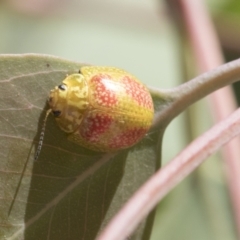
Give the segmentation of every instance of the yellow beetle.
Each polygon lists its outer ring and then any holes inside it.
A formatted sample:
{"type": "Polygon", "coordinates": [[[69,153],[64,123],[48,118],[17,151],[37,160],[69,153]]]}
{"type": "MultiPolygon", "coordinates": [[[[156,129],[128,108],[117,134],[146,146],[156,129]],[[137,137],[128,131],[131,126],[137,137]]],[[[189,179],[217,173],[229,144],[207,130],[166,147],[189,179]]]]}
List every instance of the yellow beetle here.
{"type": "Polygon", "coordinates": [[[50,108],[46,116],[42,133],[40,137],[40,143],[34,159],[38,157],[43,139],[45,124],[48,114],[52,112],[56,120],[59,127],[68,134],[68,139],[86,148],[97,151],[108,152],[130,147],[142,139],[151,126],[154,112],[152,98],[147,88],[132,75],[123,70],[116,68],[110,67],[83,66],[78,73],[67,76],[60,85],[51,90],[48,101],[50,108]]]}

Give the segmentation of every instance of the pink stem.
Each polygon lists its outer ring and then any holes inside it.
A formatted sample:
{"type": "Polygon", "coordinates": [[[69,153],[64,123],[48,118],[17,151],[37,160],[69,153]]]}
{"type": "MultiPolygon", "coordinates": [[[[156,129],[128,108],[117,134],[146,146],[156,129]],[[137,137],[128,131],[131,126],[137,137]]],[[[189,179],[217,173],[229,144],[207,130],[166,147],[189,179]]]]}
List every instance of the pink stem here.
{"type": "MultiPolygon", "coordinates": [[[[211,20],[202,0],[196,0],[192,1],[186,0],[179,0],[183,14],[182,14],[194,50],[197,63],[201,72],[204,72],[214,68],[224,62],[221,53],[220,45],[211,20]]],[[[239,237],[240,238],[240,172],[240,138],[236,138],[225,146],[222,150],[223,156],[225,161],[229,190],[232,202],[233,211],[235,215],[235,219],[239,237]]],[[[236,106],[231,87],[226,87],[219,90],[210,95],[210,100],[212,107],[212,111],[217,122],[223,119],[236,109],[236,106]]]]}
{"type": "Polygon", "coordinates": [[[207,157],[215,152],[219,148],[240,133],[240,109],[237,110],[226,119],[213,127],[208,131],[193,142],[186,148],[175,158],[167,165],[155,173],[134,195],[113,219],[102,233],[96,240],[123,240],[132,233],[140,222],[157,204],[168,192],[202,163],[207,157]]]}

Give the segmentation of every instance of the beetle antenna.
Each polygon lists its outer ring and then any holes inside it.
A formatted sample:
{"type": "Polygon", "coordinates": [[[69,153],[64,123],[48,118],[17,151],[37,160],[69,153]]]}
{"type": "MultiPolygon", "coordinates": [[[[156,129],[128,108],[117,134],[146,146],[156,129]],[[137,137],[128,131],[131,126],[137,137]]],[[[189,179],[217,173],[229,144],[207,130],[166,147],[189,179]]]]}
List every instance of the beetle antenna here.
{"type": "Polygon", "coordinates": [[[46,113],[43,123],[41,131],[39,140],[38,145],[34,158],[35,162],[37,160],[41,151],[42,145],[43,145],[43,141],[44,137],[46,124],[49,113],[53,110],[51,109],[49,109],[46,113]]]}

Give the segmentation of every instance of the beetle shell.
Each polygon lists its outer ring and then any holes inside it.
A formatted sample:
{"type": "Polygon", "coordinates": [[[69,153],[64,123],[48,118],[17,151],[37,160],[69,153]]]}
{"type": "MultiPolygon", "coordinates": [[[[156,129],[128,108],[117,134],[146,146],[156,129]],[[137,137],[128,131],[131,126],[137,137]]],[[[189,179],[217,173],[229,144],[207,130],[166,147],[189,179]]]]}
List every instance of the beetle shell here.
{"type": "Polygon", "coordinates": [[[48,102],[58,124],[61,129],[69,134],[68,139],[86,148],[97,151],[108,152],[117,150],[127,148],[135,144],[143,138],[149,129],[153,119],[153,103],[148,89],[132,75],[120,69],[111,67],[105,67],[85,66],[80,69],[80,73],[67,76],[60,85],[51,90],[48,102]]]}

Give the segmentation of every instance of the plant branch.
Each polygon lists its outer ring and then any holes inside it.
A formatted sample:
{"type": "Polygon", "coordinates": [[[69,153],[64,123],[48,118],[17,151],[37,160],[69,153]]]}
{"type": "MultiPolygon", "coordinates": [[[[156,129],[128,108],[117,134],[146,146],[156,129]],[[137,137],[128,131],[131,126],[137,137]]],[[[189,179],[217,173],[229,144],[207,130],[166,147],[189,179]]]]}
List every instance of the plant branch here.
{"type": "Polygon", "coordinates": [[[204,73],[197,77],[175,88],[167,90],[161,90],[157,91],[156,89],[150,89],[150,90],[154,97],[158,94],[159,98],[163,98],[165,101],[161,109],[161,111],[157,112],[154,120],[153,127],[154,128],[161,126],[167,127],[168,123],[193,103],[201,99],[211,93],[223,87],[231,84],[239,80],[240,80],[240,59],[239,59],[220,66],[215,69],[208,72],[204,73]]]}

